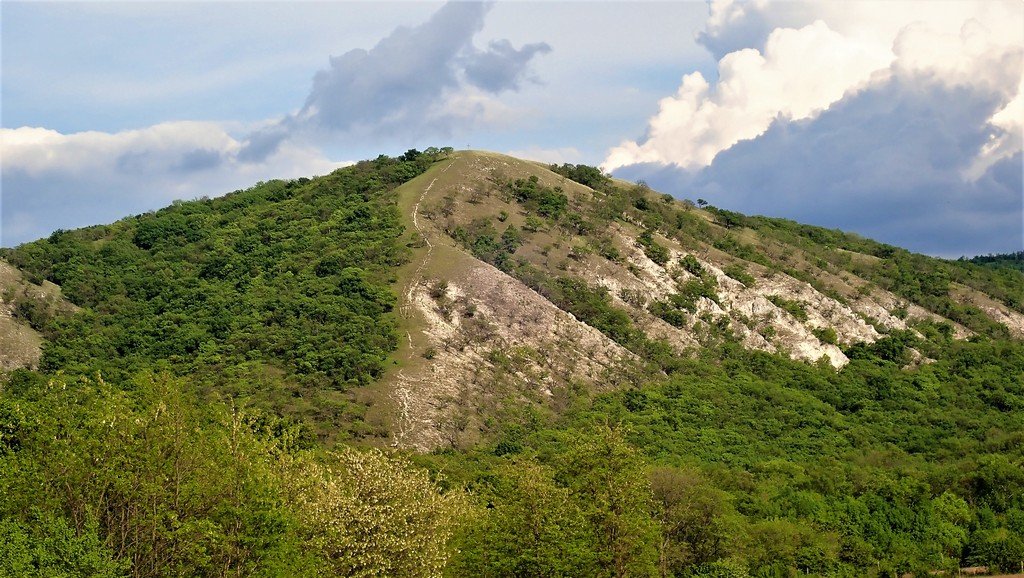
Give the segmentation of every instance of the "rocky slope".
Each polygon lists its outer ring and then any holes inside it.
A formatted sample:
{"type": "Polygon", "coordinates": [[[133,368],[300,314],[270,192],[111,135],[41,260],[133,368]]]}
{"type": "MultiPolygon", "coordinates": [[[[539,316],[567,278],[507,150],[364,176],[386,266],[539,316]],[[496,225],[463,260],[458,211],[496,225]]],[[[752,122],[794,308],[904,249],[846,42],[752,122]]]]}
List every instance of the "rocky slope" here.
{"type": "MultiPolygon", "coordinates": [[[[595,289],[604,288],[613,308],[623,312],[648,338],[668,343],[678,356],[718,343],[724,334],[748,347],[842,368],[849,361],[842,348],[858,342],[872,343],[891,331],[940,326],[958,339],[973,335],[970,329],[887,290],[856,272],[877,265],[878,256],[830,248],[841,267],[763,230],[724,223],[712,207],[705,210],[636,185],[618,183],[630,204],[608,211],[613,194],[580,184],[539,164],[491,153],[460,151],[399,190],[415,256],[400,278],[405,336],[397,367],[385,381],[395,444],[423,449],[469,445],[485,429],[488,415],[515,400],[546,400],[557,405],[578,384],[612,388],[643,362],[642,356],[551,302],[526,275],[578,279],[595,289]],[[518,264],[498,267],[486,262],[487,243],[511,229],[519,238],[508,257],[518,264]],[[558,217],[523,198],[532,192],[566,199],[564,210],[558,217]],[[658,226],[672,218],[684,223],[682,227],[658,226]]],[[[949,292],[960,302],[973,304],[1018,337],[1024,334],[1024,315],[979,290],[953,283],[949,292]]]]}
{"type": "MultiPolygon", "coordinates": [[[[289,412],[329,416],[353,399],[366,410],[364,435],[423,450],[469,446],[485,438],[504,412],[560,410],[582,393],[640,384],[705,348],[721,352],[739,346],[842,369],[860,345],[909,331],[930,339],[1024,337],[1024,279],[1019,272],[932,259],[851,235],[777,219],[744,216],[608,178],[592,167],[549,166],[492,153],[470,151],[425,155],[408,177],[386,172],[418,160],[356,166],[365,173],[267,183],[213,203],[199,202],[73,234],[65,244],[86,263],[108,258],[81,287],[106,283],[111,272],[134,282],[145,267],[121,271],[121,262],[152,261],[155,242],[192,244],[187,252],[163,251],[160,274],[207,276],[218,290],[234,296],[233,275],[246,274],[257,289],[277,278],[277,293],[294,292],[293,273],[306,267],[306,287],[287,316],[283,302],[257,290],[265,318],[252,319],[252,306],[235,312],[236,321],[257,328],[222,351],[214,337],[231,329],[214,323],[224,315],[196,306],[213,320],[207,337],[179,311],[153,311],[148,335],[178,335],[176,361],[211,363],[211,380],[220,379],[223,356],[253,349],[264,363],[242,382],[289,412]],[[303,335],[284,334],[280,324],[310,313],[330,318],[313,305],[336,287],[338,263],[359,264],[376,254],[379,263],[373,274],[383,294],[391,280],[398,300],[399,348],[392,358],[390,295],[376,322],[353,316],[383,329],[376,364],[392,364],[383,379],[350,379],[328,388],[329,375],[309,376],[324,343],[333,354],[344,339],[327,329],[299,364],[290,354],[303,335]],[[346,197],[344,211],[332,205],[344,180],[372,174],[404,183],[371,202],[360,193],[346,197]],[[365,242],[361,254],[347,254],[351,239],[376,222],[379,245],[365,242]],[[410,257],[398,270],[401,228],[393,219],[396,200],[410,257]],[[275,248],[252,261],[256,239],[275,248]],[[269,327],[288,345],[262,344],[269,327]]],[[[52,315],[72,310],[53,283],[33,284],[16,269],[0,261],[0,370],[38,365],[42,340],[37,331],[52,315]]],[[[68,258],[47,240],[12,253],[40,275],[68,258]]],[[[112,336],[121,336],[138,321],[131,316],[113,322],[112,336]]],[[[154,299],[147,292],[136,308],[149,312],[154,299]]],[[[114,294],[106,313],[124,305],[114,294]]],[[[200,281],[186,282],[182,292],[194,291],[200,281]]],[[[335,430],[347,417],[325,420],[335,430]]],[[[205,293],[183,303],[205,303],[205,293]]],[[[930,362],[919,353],[909,363],[930,362]]],[[[351,338],[371,332],[365,324],[351,338]]],[[[155,344],[151,355],[165,355],[155,344]]]]}
{"type": "Polygon", "coordinates": [[[36,368],[41,355],[42,336],[32,325],[38,325],[55,312],[62,310],[70,311],[74,308],[60,297],[60,289],[54,284],[44,281],[40,284],[31,283],[18,269],[0,259],[0,371],[23,368],[36,368]]]}

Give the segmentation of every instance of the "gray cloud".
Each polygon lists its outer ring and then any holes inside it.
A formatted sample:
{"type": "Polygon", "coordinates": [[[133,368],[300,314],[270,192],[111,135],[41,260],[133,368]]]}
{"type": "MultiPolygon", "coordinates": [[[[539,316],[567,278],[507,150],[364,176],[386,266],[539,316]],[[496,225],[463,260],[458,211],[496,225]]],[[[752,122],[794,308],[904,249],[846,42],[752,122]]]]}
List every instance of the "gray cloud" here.
{"type": "Polygon", "coordinates": [[[129,174],[141,174],[146,172],[152,170],[154,157],[150,151],[144,150],[137,151],[133,150],[122,153],[115,159],[115,167],[119,172],[129,174]]]}
{"type": "Polygon", "coordinates": [[[449,2],[432,15],[428,21],[416,27],[399,27],[369,50],[356,49],[330,59],[330,67],[316,73],[310,93],[301,110],[277,124],[250,135],[238,158],[248,162],[259,161],[276,150],[282,141],[300,132],[359,132],[377,136],[401,133],[406,139],[421,136],[425,133],[446,135],[462,123],[470,123],[484,114],[479,100],[456,113],[442,109],[446,99],[472,85],[490,94],[517,89],[525,76],[527,67],[533,57],[551,51],[546,43],[529,44],[517,50],[508,40],[492,41],[486,51],[473,46],[473,37],[482,30],[486,15],[493,5],[489,2],[449,2]]]}
{"type": "Polygon", "coordinates": [[[477,51],[465,60],[465,74],[469,82],[480,88],[495,93],[507,90],[517,90],[522,81],[528,64],[535,55],[549,53],[552,49],[546,42],[529,44],[518,50],[506,39],[490,42],[487,51],[477,51]]]}
{"type": "Polygon", "coordinates": [[[265,128],[255,131],[247,136],[237,155],[239,161],[247,163],[256,163],[261,162],[278,150],[283,141],[288,138],[292,122],[290,116],[277,123],[265,128]]]}
{"type": "Polygon", "coordinates": [[[224,161],[220,151],[207,148],[197,148],[182,155],[180,160],[172,168],[172,170],[188,173],[188,172],[209,170],[217,167],[224,161]]]}
{"type": "Polygon", "coordinates": [[[320,126],[337,130],[347,130],[357,123],[395,122],[396,117],[406,117],[416,113],[422,114],[447,89],[456,87],[458,83],[455,66],[456,56],[471,46],[472,37],[482,29],[490,4],[463,2],[451,2],[439,9],[425,24],[411,28],[399,27],[370,50],[356,49],[330,59],[330,68],[316,73],[311,91],[299,116],[309,116],[320,126]]]}
{"type": "Polygon", "coordinates": [[[695,37],[696,41],[703,46],[718,60],[732,52],[747,48],[752,48],[763,52],[765,42],[773,30],[782,27],[800,28],[814,21],[813,5],[791,1],[774,3],[769,11],[750,4],[730,5],[728,23],[709,22],[703,31],[698,32],[695,37]]]}
{"type": "Polygon", "coordinates": [[[118,172],[127,175],[139,175],[169,173],[184,174],[209,170],[220,166],[224,159],[222,152],[211,148],[201,147],[182,152],[176,161],[171,160],[175,153],[170,151],[155,149],[130,150],[119,155],[115,161],[115,166],[118,172]]]}
{"type": "Polygon", "coordinates": [[[794,122],[778,120],[759,138],[741,142],[718,155],[710,166],[692,173],[676,167],[657,165],[635,165],[615,171],[617,176],[644,179],[653,186],[689,198],[703,197],[715,205],[748,213],[784,217],[828,227],[837,227],[922,252],[946,256],[1018,250],[1022,249],[1022,162],[1020,152],[997,163],[973,183],[962,174],[994,130],[985,122],[1000,105],[999,95],[965,87],[951,88],[926,78],[896,78],[843,100],[813,120],[794,122]]]}

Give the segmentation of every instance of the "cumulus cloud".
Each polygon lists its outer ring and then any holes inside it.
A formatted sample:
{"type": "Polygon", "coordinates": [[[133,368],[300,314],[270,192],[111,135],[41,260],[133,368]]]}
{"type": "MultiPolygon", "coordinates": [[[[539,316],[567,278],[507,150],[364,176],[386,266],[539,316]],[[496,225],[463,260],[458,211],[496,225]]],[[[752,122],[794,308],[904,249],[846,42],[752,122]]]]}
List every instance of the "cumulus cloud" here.
{"type": "Polygon", "coordinates": [[[169,122],[142,129],[111,133],[93,131],[67,134],[43,128],[27,127],[0,130],[3,208],[0,244],[7,246],[44,236],[57,227],[69,228],[111,221],[124,215],[158,208],[175,199],[213,195],[248,186],[259,180],[324,174],[347,163],[332,162],[315,149],[287,143],[258,163],[241,161],[236,157],[243,145],[219,124],[203,122],[169,122]]]}
{"type": "Polygon", "coordinates": [[[944,253],[1021,249],[1021,209],[1022,73],[1024,69],[1024,6],[1017,2],[943,2],[930,9],[917,2],[786,3],[784,7],[762,0],[748,3],[713,2],[708,24],[698,39],[712,51],[722,51],[717,81],[709,82],[696,72],[685,77],[676,95],[663,99],[642,140],[625,142],[609,151],[603,166],[619,175],[645,179],[653,185],[684,187],[723,206],[747,212],[761,212],[856,230],[927,252],[944,253]]]}
{"type": "Polygon", "coordinates": [[[517,49],[507,40],[493,40],[485,51],[474,46],[473,37],[482,30],[491,3],[467,2],[448,2],[426,22],[416,27],[399,27],[369,50],[356,49],[330,59],[330,67],[315,74],[312,88],[301,110],[278,123],[250,136],[240,158],[258,160],[294,134],[313,131],[382,135],[400,133],[406,138],[427,133],[448,136],[453,129],[480,121],[492,122],[508,111],[492,95],[518,89],[526,76],[528,65],[535,56],[552,50],[546,43],[533,43],[517,49]],[[452,101],[472,104],[468,107],[451,107],[452,101]]]}
{"type": "Polygon", "coordinates": [[[761,138],[745,141],[722,153],[711,166],[694,172],[663,165],[634,165],[616,173],[618,177],[640,178],[682,196],[707,199],[715,205],[849,230],[919,251],[948,256],[1005,251],[1022,241],[1021,153],[999,160],[976,182],[959,178],[974,151],[989,139],[982,123],[998,105],[998,96],[966,87],[952,88],[933,80],[894,78],[871,91],[865,91],[836,105],[812,121],[774,123],[761,138]]]}
{"type": "Polygon", "coordinates": [[[650,122],[647,135],[642,143],[626,142],[609,153],[603,167],[609,170],[640,162],[656,162],[694,168],[708,165],[717,154],[738,142],[761,134],[777,116],[797,120],[812,116],[840,99],[848,88],[867,81],[873,71],[889,64],[891,57],[887,52],[841,36],[820,20],[800,29],[777,29],[769,37],[763,54],[755,49],[743,49],[726,55],[719,63],[719,81],[713,86],[698,72],[686,75],[676,95],[659,102],[659,112],[650,122]]]}
{"type": "Polygon", "coordinates": [[[814,20],[812,7],[802,2],[784,2],[776,3],[767,11],[767,2],[763,0],[754,0],[747,2],[736,0],[718,0],[709,3],[709,14],[704,31],[699,32],[696,36],[697,41],[711,52],[717,61],[732,52],[749,48],[760,50],[772,31],[778,28],[798,28],[814,20]]]}

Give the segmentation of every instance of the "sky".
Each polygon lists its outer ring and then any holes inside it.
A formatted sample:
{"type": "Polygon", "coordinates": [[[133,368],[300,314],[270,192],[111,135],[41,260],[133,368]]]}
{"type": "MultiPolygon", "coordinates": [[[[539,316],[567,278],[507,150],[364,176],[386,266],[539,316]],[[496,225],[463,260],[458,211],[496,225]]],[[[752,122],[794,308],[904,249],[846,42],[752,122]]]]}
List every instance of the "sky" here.
{"type": "Polygon", "coordinates": [[[165,206],[174,200],[216,196],[266,180],[324,174],[357,160],[434,146],[493,150],[547,162],[589,163],[630,181],[643,180],[657,190],[749,214],[765,214],[848,231],[932,255],[949,257],[1024,250],[1024,2],[927,0],[639,2],[15,2],[4,0],[0,5],[0,245],[8,247],[46,236],[55,230],[104,223],[165,206]]]}

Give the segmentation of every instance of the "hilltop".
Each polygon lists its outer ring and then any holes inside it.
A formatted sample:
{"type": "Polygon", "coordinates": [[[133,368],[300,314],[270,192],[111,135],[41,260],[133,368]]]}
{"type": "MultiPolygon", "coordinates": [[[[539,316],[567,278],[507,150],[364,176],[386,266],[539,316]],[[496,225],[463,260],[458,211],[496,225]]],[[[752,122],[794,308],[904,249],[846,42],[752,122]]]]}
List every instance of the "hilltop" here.
{"type": "Polygon", "coordinates": [[[466,412],[489,403],[484,398],[516,392],[527,397],[551,397],[553,387],[579,382],[609,386],[620,380],[622,366],[652,362],[651,347],[668,357],[689,355],[694,349],[719,346],[723,339],[735,340],[745,348],[781,354],[810,363],[825,362],[838,369],[849,363],[843,348],[872,343],[893,332],[944,331],[961,340],[978,333],[1024,336],[1021,287],[1017,278],[929,258],[847,234],[775,219],[751,218],[657,193],[644,185],[616,182],[587,167],[551,167],[490,152],[460,152],[397,189],[406,227],[415,238],[414,260],[403,268],[400,292],[405,333],[398,355],[404,364],[389,380],[401,412],[395,429],[401,441],[429,449],[452,437],[429,424],[465,422],[466,412]]]}
{"type": "Polygon", "coordinates": [[[856,576],[945,570],[972,563],[1012,570],[1024,556],[1024,275],[1017,268],[931,258],[841,231],[741,214],[612,178],[587,165],[546,165],[494,153],[433,148],[365,161],[320,177],[266,182],[216,198],[186,201],[110,224],[63,232],[1,253],[4,384],[0,402],[0,572],[106,576],[221,575],[570,576],[856,576]]]}

